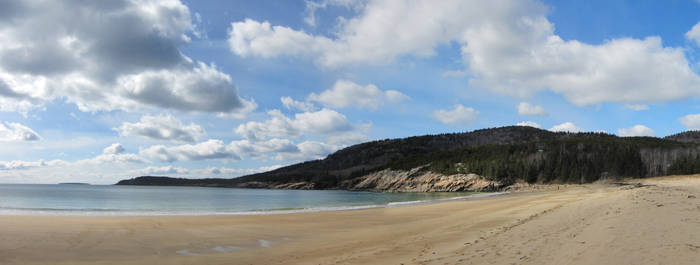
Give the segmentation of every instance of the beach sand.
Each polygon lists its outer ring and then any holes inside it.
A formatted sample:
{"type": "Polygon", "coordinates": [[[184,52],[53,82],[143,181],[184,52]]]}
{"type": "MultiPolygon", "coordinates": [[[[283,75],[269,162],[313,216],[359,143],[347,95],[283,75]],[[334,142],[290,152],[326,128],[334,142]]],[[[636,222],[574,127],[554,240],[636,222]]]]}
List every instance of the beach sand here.
{"type": "Polygon", "coordinates": [[[574,185],[551,191],[521,192],[494,197],[391,208],[294,214],[245,216],[143,217],[0,216],[0,264],[598,264],[700,264],[700,176],[681,176],[628,181],[642,183],[649,186],[600,184],[574,185]]]}

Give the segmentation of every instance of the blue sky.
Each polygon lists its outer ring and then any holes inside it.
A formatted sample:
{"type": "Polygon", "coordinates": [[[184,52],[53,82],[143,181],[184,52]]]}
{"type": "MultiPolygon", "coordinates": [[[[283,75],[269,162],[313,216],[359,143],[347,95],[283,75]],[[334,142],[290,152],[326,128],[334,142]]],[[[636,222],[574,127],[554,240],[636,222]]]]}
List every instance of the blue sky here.
{"type": "Polygon", "coordinates": [[[311,159],[319,159],[342,147],[369,140],[461,131],[519,124],[564,131],[602,131],[623,136],[662,136],[700,128],[700,16],[700,1],[643,1],[423,1],[322,0],[312,1],[140,1],[100,2],[87,5],[72,2],[6,1],[0,4],[0,142],[0,183],[50,183],[76,181],[105,184],[140,175],[166,175],[193,178],[239,176],[311,159]]]}

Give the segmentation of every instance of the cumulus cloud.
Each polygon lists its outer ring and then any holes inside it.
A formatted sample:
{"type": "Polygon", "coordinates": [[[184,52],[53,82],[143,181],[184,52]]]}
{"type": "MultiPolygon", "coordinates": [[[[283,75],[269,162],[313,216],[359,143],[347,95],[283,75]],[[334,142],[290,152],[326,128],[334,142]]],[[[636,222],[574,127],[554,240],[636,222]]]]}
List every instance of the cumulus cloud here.
{"type": "MultiPolygon", "coordinates": [[[[580,106],[609,102],[632,104],[662,103],[700,95],[700,78],[691,68],[682,47],[664,47],[659,37],[613,39],[597,45],[586,44],[576,40],[565,40],[555,34],[554,26],[546,17],[548,8],[538,0],[478,1],[449,0],[445,1],[389,1],[373,0],[363,5],[354,17],[340,20],[335,35],[331,37],[310,34],[303,31],[249,19],[232,23],[229,33],[229,45],[233,53],[242,56],[254,56],[267,57],[290,56],[313,59],[321,67],[334,68],[352,64],[381,64],[390,63],[403,56],[425,57],[434,55],[437,45],[456,42],[461,45],[463,63],[468,66],[471,85],[478,87],[484,87],[500,93],[520,97],[526,97],[538,91],[549,90],[562,95],[568,101],[580,106]]],[[[700,26],[696,26],[685,35],[694,41],[700,26]]]]}
{"type": "Polygon", "coordinates": [[[125,150],[125,148],[119,143],[115,143],[103,149],[103,154],[114,154],[114,155],[123,153],[125,150]]]}
{"type": "Polygon", "coordinates": [[[233,141],[229,144],[229,148],[234,152],[248,156],[255,159],[264,158],[272,155],[275,160],[296,161],[302,161],[314,159],[320,159],[341,148],[343,146],[314,141],[306,141],[296,144],[286,139],[275,139],[277,138],[264,141],[252,142],[245,140],[233,141]]]}
{"type": "Polygon", "coordinates": [[[571,122],[564,122],[564,123],[556,125],[549,129],[550,131],[555,132],[570,132],[574,133],[581,132],[584,130],[573,123],[571,122]]]}
{"type": "Polygon", "coordinates": [[[527,102],[522,102],[518,104],[518,113],[519,115],[528,116],[543,116],[548,115],[546,111],[543,107],[539,106],[533,105],[527,102]]]}
{"type": "Polygon", "coordinates": [[[123,178],[136,167],[140,167],[151,162],[136,154],[127,153],[123,146],[117,143],[111,145],[104,149],[103,153],[93,157],[72,161],[68,161],[59,159],[49,160],[25,161],[20,160],[10,161],[0,161],[0,168],[3,172],[3,180],[19,183],[47,183],[70,182],[81,182],[105,184],[112,184],[123,178]]]}
{"type": "Polygon", "coordinates": [[[214,167],[210,167],[203,169],[199,169],[191,170],[191,173],[200,176],[214,176],[218,175],[233,176],[238,176],[255,173],[264,172],[276,169],[282,167],[282,165],[273,165],[269,166],[265,166],[257,168],[249,168],[245,169],[241,168],[214,167]]]}
{"type": "Polygon", "coordinates": [[[541,126],[537,123],[533,121],[525,121],[515,124],[518,126],[527,126],[537,128],[541,128],[541,126]]]}
{"type": "Polygon", "coordinates": [[[228,147],[231,152],[248,156],[254,158],[261,158],[267,155],[277,153],[299,153],[300,149],[291,141],[287,139],[281,139],[275,138],[264,141],[252,142],[248,140],[240,140],[231,142],[228,147]]]}
{"type": "Polygon", "coordinates": [[[160,115],[158,116],[146,115],[141,117],[139,121],[134,123],[125,122],[117,129],[122,136],[141,136],[152,139],[161,140],[165,140],[181,142],[195,142],[201,137],[206,135],[205,130],[200,126],[194,123],[186,125],[176,118],[171,115],[160,115]]]}
{"type": "Polygon", "coordinates": [[[103,149],[103,153],[93,158],[80,160],[75,162],[75,164],[90,164],[97,165],[113,163],[122,164],[138,164],[149,163],[149,161],[136,154],[129,153],[125,153],[125,149],[120,143],[115,143],[103,149]]]}
{"type": "Polygon", "coordinates": [[[700,130],[700,114],[690,114],[679,118],[679,121],[685,126],[687,130],[700,130]]]}
{"type": "Polygon", "coordinates": [[[228,146],[229,151],[236,154],[257,159],[272,157],[277,160],[298,161],[321,158],[343,147],[365,141],[367,137],[363,134],[371,129],[372,123],[357,125],[350,123],[344,115],[326,108],[317,111],[298,113],[292,118],[286,116],[278,110],[272,110],[267,113],[272,117],[264,121],[251,121],[240,125],[235,129],[236,133],[244,137],[244,140],[232,141],[228,146]],[[320,138],[325,138],[325,141],[311,140],[320,138]],[[287,138],[293,138],[295,142],[287,138]]]}
{"type": "Polygon", "coordinates": [[[470,107],[465,107],[459,103],[455,108],[451,110],[447,110],[441,109],[433,112],[433,117],[441,122],[445,124],[454,125],[468,125],[475,121],[480,112],[470,107]]]}
{"type": "Polygon", "coordinates": [[[700,46],[700,22],[692,27],[690,31],[688,31],[685,35],[687,39],[694,41],[696,45],[700,46]]]}
{"type": "Polygon", "coordinates": [[[308,102],[303,102],[295,100],[290,97],[281,97],[280,99],[283,104],[284,107],[290,110],[297,110],[307,112],[317,111],[317,107],[312,103],[308,102]]]}
{"type": "Polygon", "coordinates": [[[245,157],[249,157],[253,159],[258,159],[273,158],[279,160],[296,161],[321,158],[342,147],[341,145],[328,144],[315,141],[305,141],[297,144],[288,139],[273,138],[254,142],[249,140],[235,140],[227,144],[220,140],[213,139],[193,145],[188,144],[172,146],[156,145],[141,149],[140,155],[164,162],[212,160],[239,160],[245,157]]]}
{"type": "Polygon", "coordinates": [[[165,162],[184,161],[191,161],[215,159],[241,160],[240,156],[232,152],[222,140],[211,139],[204,142],[193,144],[187,144],[175,146],[156,145],[141,149],[139,152],[142,155],[165,162]]]}
{"type": "Polygon", "coordinates": [[[72,162],[58,159],[49,161],[40,160],[36,161],[23,161],[19,160],[11,161],[0,161],[0,170],[22,170],[40,168],[62,167],[67,168],[80,169],[86,166],[108,166],[131,164],[142,164],[150,162],[135,154],[126,153],[124,148],[120,143],[115,143],[103,149],[103,153],[94,157],[75,161],[72,162]]]}
{"type": "Polygon", "coordinates": [[[285,160],[298,161],[316,159],[323,159],[329,154],[339,149],[339,146],[332,145],[321,142],[315,141],[306,141],[299,144],[298,145],[299,152],[291,153],[280,153],[277,158],[280,160],[285,160]]]}
{"type": "Polygon", "coordinates": [[[313,112],[296,113],[293,120],[283,114],[278,110],[272,110],[267,113],[273,118],[262,122],[252,121],[239,125],[235,130],[236,133],[250,140],[262,140],[267,138],[282,137],[297,137],[307,132],[325,135],[339,133],[352,130],[354,128],[344,115],[332,110],[326,108],[313,112]]]}
{"type": "Polygon", "coordinates": [[[10,122],[5,122],[4,125],[0,122],[0,142],[5,142],[28,141],[36,141],[41,139],[39,135],[35,131],[28,127],[24,125],[18,123],[10,122]]]}
{"type": "Polygon", "coordinates": [[[618,129],[617,133],[618,133],[619,136],[627,137],[638,136],[654,136],[656,135],[653,129],[650,128],[646,126],[637,124],[629,128],[624,128],[618,129]]]}
{"type": "Polygon", "coordinates": [[[307,97],[311,101],[318,102],[326,106],[336,108],[355,107],[376,110],[381,105],[385,103],[395,103],[410,98],[397,90],[389,90],[383,91],[374,85],[370,84],[363,86],[347,80],[338,80],[331,89],[323,91],[320,94],[312,93],[307,97]]]}
{"type": "Polygon", "coordinates": [[[67,163],[62,160],[58,160],[46,161],[42,160],[36,161],[27,161],[15,160],[13,161],[0,161],[0,170],[23,170],[35,168],[52,166],[63,165],[67,163]]]}
{"type": "Polygon", "coordinates": [[[22,1],[14,3],[4,2],[0,4],[0,10],[12,10],[12,15],[0,19],[0,78],[0,111],[25,111],[35,108],[55,99],[62,99],[75,104],[84,111],[119,110],[130,111],[148,108],[162,108],[186,111],[233,113],[250,109],[254,102],[241,99],[229,76],[219,71],[215,66],[192,60],[181,52],[179,47],[189,42],[192,35],[196,35],[196,27],[192,21],[189,9],[177,0],[158,1],[154,0],[136,1],[116,0],[109,4],[68,1],[22,1]]]}
{"type": "Polygon", "coordinates": [[[189,174],[190,170],[180,167],[175,167],[171,165],[159,167],[150,166],[136,171],[137,174],[142,175],[171,175],[176,174],[180,175],[189,174]]]}

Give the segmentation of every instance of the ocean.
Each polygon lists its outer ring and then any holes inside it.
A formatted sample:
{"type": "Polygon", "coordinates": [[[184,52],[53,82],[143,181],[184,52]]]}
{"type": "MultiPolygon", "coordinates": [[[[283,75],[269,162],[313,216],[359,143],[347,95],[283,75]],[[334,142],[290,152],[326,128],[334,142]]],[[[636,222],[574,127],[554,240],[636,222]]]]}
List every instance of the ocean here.
{"type": "Polygon", "coordinates": [[[355,192],[336,190],[281,190],[190,187],[93,185],[59,184],[53,185],[31,184],[0,184],[0,215],[55,215],[78,216],[146,216],[169,215],[240,215],[307,212],[389,207],[443,200],[452,200],[494,195],[498,193],[393,193],[355,192]]]}

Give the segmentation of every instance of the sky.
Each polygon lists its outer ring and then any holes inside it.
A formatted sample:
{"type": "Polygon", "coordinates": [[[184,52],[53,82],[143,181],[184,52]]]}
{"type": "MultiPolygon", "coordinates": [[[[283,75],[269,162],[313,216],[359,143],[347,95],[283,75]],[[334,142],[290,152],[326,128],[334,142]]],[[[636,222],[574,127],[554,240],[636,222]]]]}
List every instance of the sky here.
{"type": "Polygon", "coordinates": [[[343,147],[372,140],[464,131],[512,125],[531,126],[553,131],[594,131],[626,136],[665,136],[700,127],[700,0],[639,1],[421,0],[180,1],[176,0],[52,1],[0,1],[0,149],[0,183],[42,183],[81,182],[107,184],[142,175],[163,175],[191,178],[227,178],[265,171],[306,160],[319,159],[343,147]]]}

